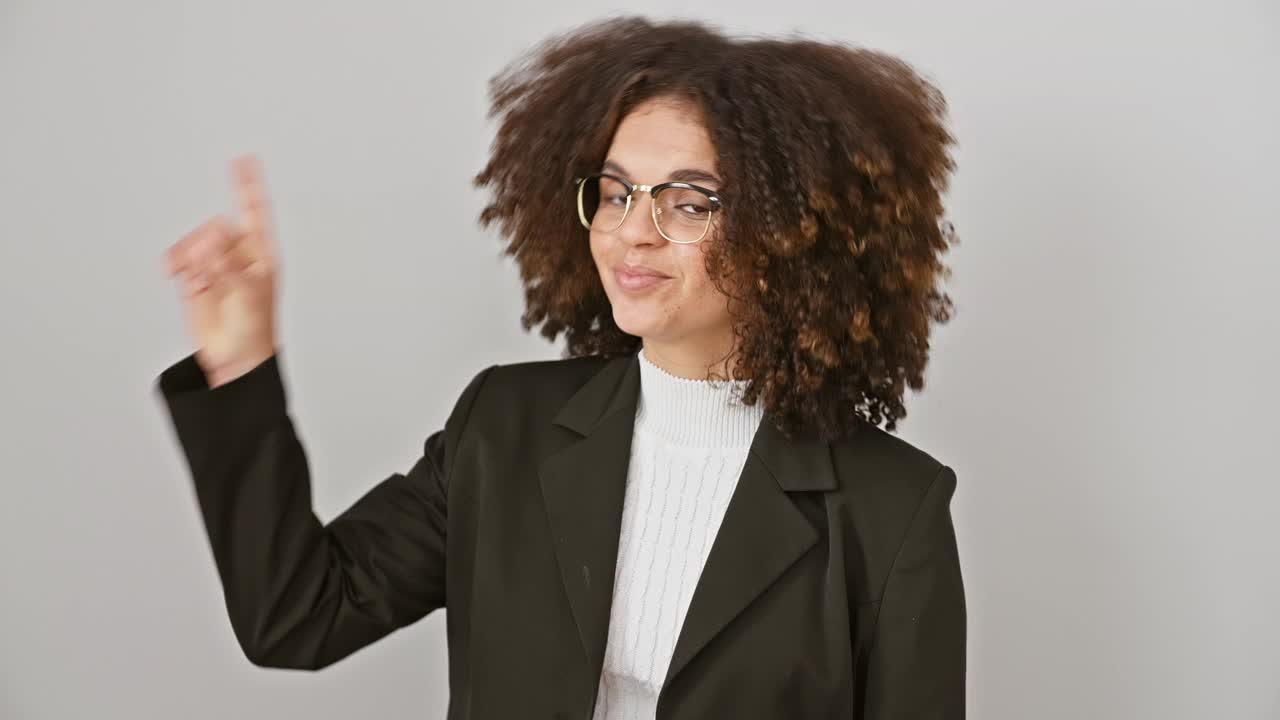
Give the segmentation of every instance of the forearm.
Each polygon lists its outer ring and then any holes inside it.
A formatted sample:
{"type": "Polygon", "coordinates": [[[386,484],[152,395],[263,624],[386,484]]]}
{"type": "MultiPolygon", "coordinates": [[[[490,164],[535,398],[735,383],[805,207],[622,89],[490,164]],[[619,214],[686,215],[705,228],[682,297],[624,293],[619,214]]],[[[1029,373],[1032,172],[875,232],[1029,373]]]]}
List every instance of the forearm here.
{"type": "Polygon", "coordinates": [[[362,617],[349,606],[360,599],[349,587],[355,574],[344,551],[313,513],[308,461],[287,412],[277,358],[273,356],[224,385],[210,389],[190,358],[167,371],[160,382],[187,462],[221,583],[231,625],[246,656],[255,664],[299,668],[321,668],[392,628],[390,618],[362,617]]]}

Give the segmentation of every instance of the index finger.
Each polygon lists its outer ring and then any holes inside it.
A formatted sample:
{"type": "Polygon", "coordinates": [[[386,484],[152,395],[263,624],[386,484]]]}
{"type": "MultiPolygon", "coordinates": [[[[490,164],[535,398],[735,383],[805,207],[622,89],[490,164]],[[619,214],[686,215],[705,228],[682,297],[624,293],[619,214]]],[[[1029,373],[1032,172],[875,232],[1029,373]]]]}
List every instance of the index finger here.
{"type": "Polygon", "coordinates": [[[262,256],[272,253],[274,249],[269,204],[267,197],[260,163],[255,156],[247,155],[235,159],[232,163],[232,172],[240,215],[241,230],[245,233],[249,248],[262,256]]]}

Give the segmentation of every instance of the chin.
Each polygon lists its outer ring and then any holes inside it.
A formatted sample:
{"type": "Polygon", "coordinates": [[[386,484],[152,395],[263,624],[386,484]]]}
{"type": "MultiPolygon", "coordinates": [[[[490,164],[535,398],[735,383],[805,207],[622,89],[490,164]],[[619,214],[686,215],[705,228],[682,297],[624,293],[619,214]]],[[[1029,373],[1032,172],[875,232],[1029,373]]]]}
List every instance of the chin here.
{"type": "Polygon", "coordinates": [[[630,307],[613,305],[613,318],[616,325],[625,333],[638,337],[652,337],[659,334],[661,323],[659,318],[652,312],[644,308],[630,307]]]}

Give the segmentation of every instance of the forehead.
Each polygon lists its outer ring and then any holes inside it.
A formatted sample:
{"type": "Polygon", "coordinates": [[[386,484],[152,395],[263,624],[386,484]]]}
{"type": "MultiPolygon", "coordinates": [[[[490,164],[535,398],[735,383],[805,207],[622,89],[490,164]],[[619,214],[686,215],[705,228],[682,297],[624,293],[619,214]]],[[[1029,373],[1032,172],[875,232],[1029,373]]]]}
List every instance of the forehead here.
{"type": "Polygon", "coordinates": [[[676,169],[693,168],[716,174],[716,151],[699,111],[687,104],[658,100],[642,104],[626,115],[618,125],[608,152],[607,159],[627,170],[633,182],[652,184],[666,180],[669,174],[676,169]]]}

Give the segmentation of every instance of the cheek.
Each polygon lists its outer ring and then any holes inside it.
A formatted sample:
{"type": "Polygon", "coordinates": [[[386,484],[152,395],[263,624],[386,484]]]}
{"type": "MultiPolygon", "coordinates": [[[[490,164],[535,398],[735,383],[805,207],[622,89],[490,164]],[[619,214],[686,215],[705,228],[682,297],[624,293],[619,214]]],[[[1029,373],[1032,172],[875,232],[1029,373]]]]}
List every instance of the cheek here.
{"type": "Polygon", "coordinates": [[[681,258],[680,264],[682,277],[684,278],[682,304],[694,309],[699,315],[718,314],[727,299],[713,283],[706,270],[704,256],[699,250],[681,258]]]}
{"type": "Polygon", "coordinates": [[[697,245],[688,249],[682,256],[680,262],[683,274],[691,291],[700,297],[704,297],[711,293],[717,293],[712,281],[707,272],[705,255],[697,245]]]}
{"type": "Polygon", "coordinates": [[[601,239],[593,233],[589,239],[589,248],[593,261],[598,273],[601,267],[607,266],[605,247],[601,239]]]}

